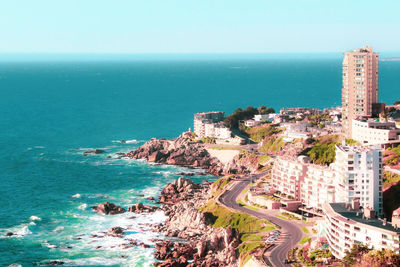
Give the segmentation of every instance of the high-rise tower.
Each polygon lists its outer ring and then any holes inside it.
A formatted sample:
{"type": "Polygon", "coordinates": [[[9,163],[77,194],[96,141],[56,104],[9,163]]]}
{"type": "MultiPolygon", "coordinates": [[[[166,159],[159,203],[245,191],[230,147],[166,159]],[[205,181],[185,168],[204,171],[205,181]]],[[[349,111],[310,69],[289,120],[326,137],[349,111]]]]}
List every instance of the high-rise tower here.
{"type": "Polygon", "coordinates": [[[378,75],[379,57],[378,53],[372,51],[372,47],[366,46],[365,47],[348,52],[346,52],[343,61],[343,77],[342,100],[343,115],[342,118],[344,132],[347,138],[351,138],[352,128],[352,119],[359,117],[371,117],[373,114],[373,104],[378,103],[378,75]]]}

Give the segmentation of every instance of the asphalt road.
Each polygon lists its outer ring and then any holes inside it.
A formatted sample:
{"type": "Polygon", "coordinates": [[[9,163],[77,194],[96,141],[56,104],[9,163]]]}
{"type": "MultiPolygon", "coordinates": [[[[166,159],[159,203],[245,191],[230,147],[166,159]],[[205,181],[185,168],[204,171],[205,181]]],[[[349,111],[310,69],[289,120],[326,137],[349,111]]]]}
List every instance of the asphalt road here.
{"type": "Polygon", "coordinates": [[[277,240],[276,245],[270,252],[269,262],[275,267],[284,266],[292,266],[289,264],[285,264],[284,261],[287,257],[287,252],[297,244],[301,240],[303,233],[299,226],[289,221],[278,218],[274,216],[270,215],[257,211],[249,209],[238,204],[236,200],[238,196],[252,180],[263,174],[258,175],[254,175],[244,179],[240,180],[231,190],[227,190],[220,198],[220,202],[226,206],[236,210],[250,214],[259,218],[266,219],[277,225],[281,226],[281,238],[277,240]]]}

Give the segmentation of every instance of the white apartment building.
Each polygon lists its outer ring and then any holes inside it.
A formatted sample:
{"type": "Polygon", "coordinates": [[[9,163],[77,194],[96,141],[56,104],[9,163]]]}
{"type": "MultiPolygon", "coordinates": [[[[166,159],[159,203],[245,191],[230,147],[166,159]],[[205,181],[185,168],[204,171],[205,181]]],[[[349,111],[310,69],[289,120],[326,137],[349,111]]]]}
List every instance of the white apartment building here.
{"type": "Polygon", "coordinates": [[[336,202],[340,202],[351,203],[354,198],[360,198],[360,205],[364,208],[370,208],[375,210],[377,215],[379,216],[383,214],[382,199],[382,153],[380,147],[345,146],[341,145],[336,146],[336,158],[334,163],[332,164],[335,171],[335,198],[336,202]]]}
{"type": "Polygon", "coordinates": [[[231,137],[231,133],[230,129],[223,125],[223,121],[225,117],[224,112],[216,111],[211,112],[197,113],[194,116],[194,133],[199,137],[209,137],[221,139],[227,139],[231,137]]]}
{"type": "Polygon", "coordinates": [[[310,208],[322,209],[323,203],[329,202],[327,203],[335,202],[335,187],[334,185],[335,173],[332,169],[327,167],[314,164],[308,164],[307,169],[306,176],[304,177],[304,181],[301,185],[301,199],[304,205],[310,208]]]}
{"type": "Polygon", "coordinates": [[[343,202],[347,203],[351,203],[354,198],[359,198],[362,207],[374,209],[379,217],[382,213],[382,154],[380,148],[355,147],[345,146],[336,146],[336,161],[329,166],[322,166],[309,163],[308,157],[302,156],[296,159],[280,157],[276,158],[272,171],[272,185],[274,189],[303,202],[308,207],[321,209],[325,203],[343,202]]]}
{"type": "Polygon", "coordinates": [[[356,140],[363,144],[383,144],[387,143],[391,141],[396,141],[400,140],[400,129],[396,128],[395,122],[384,122],[373,120],[358,120],[352,119],[352,139],[356,140]]]}
{"type": "Polygon", "coordinates": [[[378,250],[383,249],[388,249],[396,251],[400,250],[399,243],[400,245],[400,230],[384,220],[376,219],[372,211],[368,209],[360,209],[358,199],[355,199],[351,205],[347,203],[324,203],[325,219],[326,237],[332,253],[335,257],[341,259],[345,256],[347,251],[350,251],[354,244],[366,244],[370,247],[378,250]]]}

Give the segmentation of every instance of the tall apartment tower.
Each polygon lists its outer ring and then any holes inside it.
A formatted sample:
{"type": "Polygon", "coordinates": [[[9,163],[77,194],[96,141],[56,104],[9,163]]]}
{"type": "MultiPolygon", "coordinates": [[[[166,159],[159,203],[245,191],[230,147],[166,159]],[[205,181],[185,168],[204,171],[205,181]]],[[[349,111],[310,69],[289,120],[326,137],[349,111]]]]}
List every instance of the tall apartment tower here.
{"type": "Polygon", "coordinates": [[[359,117],[371,117],[373,114],[373,104],[378,103],[378,77],[379,57],[378,53],[372,51],[372,47],[366,46],[365,47],[348,52],[346,52],[343,61],[343,78],[342,99],[343,115],[342,113],[343,129],[347,138],[351,138],[352,134],[352,119],[359,117]]]}

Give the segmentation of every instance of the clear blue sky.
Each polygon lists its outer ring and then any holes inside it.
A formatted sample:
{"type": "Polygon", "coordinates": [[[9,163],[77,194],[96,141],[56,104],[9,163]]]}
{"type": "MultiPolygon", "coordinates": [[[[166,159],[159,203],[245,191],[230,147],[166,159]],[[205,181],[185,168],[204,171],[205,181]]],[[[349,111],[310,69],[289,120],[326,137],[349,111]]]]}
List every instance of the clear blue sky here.
{"type": "Polygon", "coordinates": [[[0,53],[247,53],[292,52],[340,52],[368,44],[381,52],[400,51],[400,0],[214,0],[0,0],[0,53]]]}

